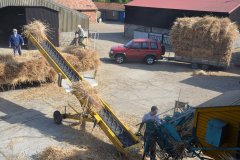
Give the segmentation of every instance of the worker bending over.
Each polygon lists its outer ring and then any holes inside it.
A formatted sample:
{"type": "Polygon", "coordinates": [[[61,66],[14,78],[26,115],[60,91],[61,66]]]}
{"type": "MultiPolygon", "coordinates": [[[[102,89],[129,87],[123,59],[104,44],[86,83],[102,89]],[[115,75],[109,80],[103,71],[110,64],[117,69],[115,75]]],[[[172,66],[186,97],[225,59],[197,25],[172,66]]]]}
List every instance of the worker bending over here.
{"type": "MultiPolygon", "coordinates": [[[[152,119],[156,121],[157,123],[161,124],[161,122],[160,118],[157,114],[158,112],[158,108],[156,106],[152,106],[151,108],[151,112],[148,113],[144,115],[144,117],[142,119],[143,122],[147,120],[152,119]]],[[[150,138],[148,141],[148,146],[147,144],[146,152],[148,152],[151,156],[155,158],[156,156],[156,144],[155,140],[154,140],[150,138]],[[150,154],[149,152],[150,150],[150,154]],[[152,147],[149,147],[150,146],[152,147]]],[[[145,132],[144,134],[144,144],[146,141],[146,137],[147,139],[145,132]]],[[[138,130],[140,130],[142,126],[140,126],[140,129],[138,130]]],[[[152,160],[152,158],[150,159],[152,160]]]]}
{"type": "Polygon", "coordinates": [[[84,43],[83,42],[85,38],[85,33],[83,29],[82,30],[81,25],[78,25],[78,31],[75,32],[75,35],[78,34],[78,36],[79,37],[75,38],[75,42],[78,38],[80,40],[78,41],[80,45],[81,45],[85,48],[86,47],[84,43]]]}
{"type": "Polygon", "coordinates": [[[17,52],[20,54],[18,55],[22,57],[21,44],[21,42],[23,46],[24,45],[24,41],[22,37],[17,33],[17,29],[13,29],[13,34],[10,35],[9,40],[9,48],[10,48],[12,47],[14,51],[14,57],[18,56],[17,55],[17,52]]]}

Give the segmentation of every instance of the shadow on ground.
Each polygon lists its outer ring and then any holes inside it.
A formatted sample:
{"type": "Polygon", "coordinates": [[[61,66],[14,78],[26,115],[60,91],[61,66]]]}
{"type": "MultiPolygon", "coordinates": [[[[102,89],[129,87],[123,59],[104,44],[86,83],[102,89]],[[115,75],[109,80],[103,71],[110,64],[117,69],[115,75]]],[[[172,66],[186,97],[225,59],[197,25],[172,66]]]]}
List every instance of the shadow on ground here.
{"type": "MultiPolygon", "coordinates": [[[[80,148],[84,146],[90,151],[88,152],[83,150],[84,154],[90,154],[85,156],[93,160],[92,156],[96,157],[100,159],[116,159],[117,155],[116,152],[116,148],[111,144],[105,142],[101,139],[96,137],[95,136],[99,134],[103,134],[101,130],[99,133],[96,129],[92,131],[95,135],[93,136],[90,132],[86,132],[85,129],[77,129],[73,128],[74,125],[78,125],[77,120],[75,124],[68,120],[64,120],[64,124],[58,125],[55,124],[52,118],[46,117],[46,114],[34,109],[28,109],[5,99],[0,98],[0,111],[6,115],[0,117],[0,122],[4,121],[10,124],[8,129],[1,131],[3,136],[5,131],[5,134],[10,135],[12,134],[10,129],[11,125],[18,124],[24,125],[24,130],[17,130],[17,133],[14,133],[14,136],[18,136],[23,134],[28,133],[27,135],[31,134],[31,128],[36,129],[42,134],[46,136],[46,138],[52,138],[60,142],[66,142],[69,144],[74,145],[80,148]],[[105,156],[110,156],[110,158],[106,158],[105,156]],[[11,134],[6,134],[9,132],[11,134]],[[29,128],[26,127],[31,127],[29,128]]],[[[32,143],[28,144],[27,143],[27,147],[31,147],[32,143]]],[[[35,107],[34,108],[41,110],[41,108],[35,107]]],[[[33,136],[36,134],[36,136],[40,134],[36,133],[33,136]]],[[[75,157],[72,154],[71,157],[75,157]]],[[[91,125],[90,123],[87,125],[91,125]]]]}
{"type": "Polygon", "coordinates": [[[33,83],[17,84],[16,86],[6,84],[1,86],[0,88],[0,92],[5,92],[6,91],[13,90],[26,89],[32,87],[37,87],[41,86],[41,83],[37,82],[33,82],[33,83]]]}

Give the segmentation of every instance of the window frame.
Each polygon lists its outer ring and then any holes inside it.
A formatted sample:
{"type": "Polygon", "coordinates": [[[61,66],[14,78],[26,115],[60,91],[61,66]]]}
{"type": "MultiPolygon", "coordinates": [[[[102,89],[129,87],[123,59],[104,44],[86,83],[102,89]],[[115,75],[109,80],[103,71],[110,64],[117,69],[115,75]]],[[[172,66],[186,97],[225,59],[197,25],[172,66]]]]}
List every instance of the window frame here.
{"type": "Polygon", "coordinates": [[[159,43],[154,42],[150,42],[150,44],[151,50],[158,50],[159,49],[158,44],[159,43]],[[152,48],[152,44],[151,46],[152,43],[155,43],[157,47],[158,48],[152,48]]]}
{"type": "Polygon", "coordinates": [[[145,50],[149,50],[150,49],[149,46],[149,42],[141,42],[141,49],[145,50]],[[148,44],[148,48],[143,48],[143,43],[147,43],[148,44]]]}
{"type": "Polygon", "coordinates": [[[141,42],[133,42],[133,43],[130,47],[130,49],[141,49],[141,42]],[[140,48],[132,48],[133,45],[137,43],[140,43],[140,48]]]}

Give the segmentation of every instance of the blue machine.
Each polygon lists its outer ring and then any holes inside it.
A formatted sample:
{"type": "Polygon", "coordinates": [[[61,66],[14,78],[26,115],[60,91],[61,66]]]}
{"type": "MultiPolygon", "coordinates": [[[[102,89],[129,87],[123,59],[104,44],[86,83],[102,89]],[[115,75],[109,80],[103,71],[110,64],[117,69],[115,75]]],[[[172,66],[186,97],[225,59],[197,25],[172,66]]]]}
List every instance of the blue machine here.
{"type": "Polygon", "coordinates": [[[155,141],[157,146],[156,155],[162,160],[166,160],[170,158],[175,159],[173,160],[181,159],[185,156],[190,157],[197,157],[202,160],[204,159],[200,156],[201,150],[229,150],[236,151],[240,150],[239,148],[224,148],[218,147],[226,141],[226,135],[228,127],[228,122],[223,121],[215,118],[209,121],[208,124],[207,131],[205,139],[206,142],[212,144],[219,148],[202,148],[198,147],[198,143],[194,136],[192,128],[193,128],[193,124],[192,126],[195,110],[195,109],[191,107],[186,103],[176,101],[175,107],[167,111],[158,115],[158,116],[165,113],[170,111],[170,110],[174,110],[173,116],[166,116],[162,119],[162,123],[160,124],[153,120],[148,120],[139,124],[145,124],[144,131],[140,130],[142,135],[144,132],[144,137],[145,141],[144,145],[143,160],[146,154],[153,159],[156,159],[150,155],[147,151],[147,146],[151,147],[150,139],[155,141]],[[184,132],[187,130],[188,133],[184,135],[184,132]],[[181,152],[178,148],[182,148],[181,152]]]}

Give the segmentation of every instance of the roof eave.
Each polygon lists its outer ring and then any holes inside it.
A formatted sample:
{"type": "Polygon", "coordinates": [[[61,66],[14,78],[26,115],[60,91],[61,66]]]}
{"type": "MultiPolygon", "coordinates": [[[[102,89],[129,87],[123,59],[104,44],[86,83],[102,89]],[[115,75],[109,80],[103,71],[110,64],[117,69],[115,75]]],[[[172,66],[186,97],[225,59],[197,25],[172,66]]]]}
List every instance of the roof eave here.
{"type": "Polygon", "coordinates": [[[102,8],[97,8],[100,9],[109,10],[122,11],[126,11],[124,10],[114,9],[102,8]]]}
{"type": "MultiPolygon", "coordinates": [[[[220,12],[218,11],[213,11],[199,10],[195,10],[181,9],[170,8],[166,8],[152,7],[147,7],[141,6],[131,5],[127,5],[133,7],[138,7],[149,8],[153,8],[166,9],[179,10],[193,11],[207,12],[214,12],[221,13],[225,13],[229,14],[229,12],[227,11],[220,12]]],[[[234,10],[238,7],[234,7],[236,8],[232,10],[234,10]]]]}
{"type": "Polygon", "coordinates": [[[228,12],[229,14],[239,7],[240,5],[240,4],[238,5],[228,12]]]}

